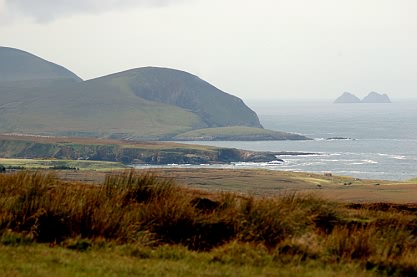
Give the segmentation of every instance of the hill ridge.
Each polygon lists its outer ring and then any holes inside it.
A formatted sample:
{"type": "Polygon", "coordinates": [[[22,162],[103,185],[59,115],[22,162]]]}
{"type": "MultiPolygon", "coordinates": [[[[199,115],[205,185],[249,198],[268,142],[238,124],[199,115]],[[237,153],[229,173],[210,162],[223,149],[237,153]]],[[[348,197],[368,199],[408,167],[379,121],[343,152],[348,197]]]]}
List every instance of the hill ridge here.
{"type": "Polygon", "coordinates": [[[0,63],[0,82],[13,81],[41,80],[54,79],[71,79],[78,82],[83,80],[73,72],[62,66],[42,58],[26,51],[15,48],[3,46],[0,46],[0,59],[3,63],[0,63]]]}
{"type": "Polygon", "coordinates": [[[185,71],[170,68],[154,67],[149,67],[136,68],[117,73],[104,76],[87,82],[108,82],[113,83],[123,81],[135,95],[149,101],[153,101],[172,105],[186,109],[200,116],[201,118],[208,127],[221,127],[235,125],[262,128],[257,115],[244,103],[242,99],[223,91],[206,81],[197,76],[185,71]]]}

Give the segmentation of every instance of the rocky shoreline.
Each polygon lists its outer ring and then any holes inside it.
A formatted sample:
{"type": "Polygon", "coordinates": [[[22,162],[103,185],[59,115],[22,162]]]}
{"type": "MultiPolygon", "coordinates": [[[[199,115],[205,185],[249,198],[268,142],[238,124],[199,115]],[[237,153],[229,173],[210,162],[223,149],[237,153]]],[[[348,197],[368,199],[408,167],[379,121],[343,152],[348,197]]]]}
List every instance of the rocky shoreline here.
{"type": "Polygon", "coordinates": [[[195,145],[185,145],[177,143],[140,143],[117,141],[108,141],[98,140],[82,141],[81,139],[55,138],[15,138],[2,136],[0,139],[0,157],[5,158],[42,159],[81,160],[90,160],[119,162],[125,164],[147,164],[156,165],[179,164],[224,164],[234,162],[262,162],[283,161],[279,156],[298,155],[313,155],[317,153],[284,152],[265,152],[251,151],[232,148],[224,148],[195,145]]]}

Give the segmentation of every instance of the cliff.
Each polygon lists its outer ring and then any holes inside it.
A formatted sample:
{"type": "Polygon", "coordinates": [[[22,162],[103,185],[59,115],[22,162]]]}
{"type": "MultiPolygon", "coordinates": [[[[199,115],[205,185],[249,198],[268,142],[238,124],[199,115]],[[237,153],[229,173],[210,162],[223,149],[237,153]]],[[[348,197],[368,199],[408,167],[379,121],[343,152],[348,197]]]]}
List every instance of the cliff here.
{"type": "Polygon", "coordinates": [[[267,162],[277,160],[276,153],[247,151],[233,148],[220,148],[208,146],[188,145],[176,143],[144,142],[129,142],[110,140],[80,139],[76,138],[46,138],[0,136],[0,157],[7,158],[58,159],[81,160],[91,160],[121,162],[125,164],[158,164],[163,165],[175,163],[176,164],[205,164],[239,162],[267,162]]]}

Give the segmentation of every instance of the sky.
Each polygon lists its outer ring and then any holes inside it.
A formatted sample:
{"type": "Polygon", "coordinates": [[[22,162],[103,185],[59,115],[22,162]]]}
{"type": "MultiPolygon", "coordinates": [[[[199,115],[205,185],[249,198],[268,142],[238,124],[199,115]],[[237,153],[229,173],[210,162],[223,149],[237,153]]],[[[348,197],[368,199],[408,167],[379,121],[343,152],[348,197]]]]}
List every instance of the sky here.
{"type": "Polygon", "coordinates": [[[21,49],[66,67],[85,80],[138,67],[149,66],[169,67],[186,71],[196,75],[222,90],[247,100],[292,99],[296,100],[335,99],[345,91],[351,92],[361,98],[373,91],[387,94],[393,99],[417,98],[417,0],[35,0],[0,0],[0,45],[21,49]]]}

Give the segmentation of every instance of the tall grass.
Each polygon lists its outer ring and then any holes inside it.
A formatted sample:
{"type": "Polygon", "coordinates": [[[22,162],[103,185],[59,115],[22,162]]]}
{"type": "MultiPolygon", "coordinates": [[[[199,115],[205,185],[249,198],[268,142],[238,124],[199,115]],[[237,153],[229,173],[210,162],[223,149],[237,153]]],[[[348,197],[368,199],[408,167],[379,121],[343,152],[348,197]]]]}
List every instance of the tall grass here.
{"type": "Polygon", "coordinates": [[[75,249],[89,247],[88,241],[105,241],[118,244],[135,243],[151,246],[166,245],[182,245],[192,250],[209,251],[216,247],[214,262],[228,262],[244,254],[243,262],[252,257],[259,262],[292,263],[298,264],[310,261],[319,261],[325,264],[354,263],[366,269],[382,273],[404,275],[417,273],[417,216],[414,210],[407,206],[385,205],[345,205],[321,199],[312,195],[290,194],[267,198],[258,198],[227,193],[213,193],[203,198],[195,191],[178,187],[172,179],[166,179],[147,173],[139,173],[133,170],[114,175],[108,175],[102,185],[90,185],[64,182],[54,175],[36,172],[22,172],[14,174],[0,175],[0,236],[5,245],[29,241],[62,244],[81,239],[81,244],[73,244],[75,249]],[[264,252],[270,256],[264,259],[264,252]]]}

